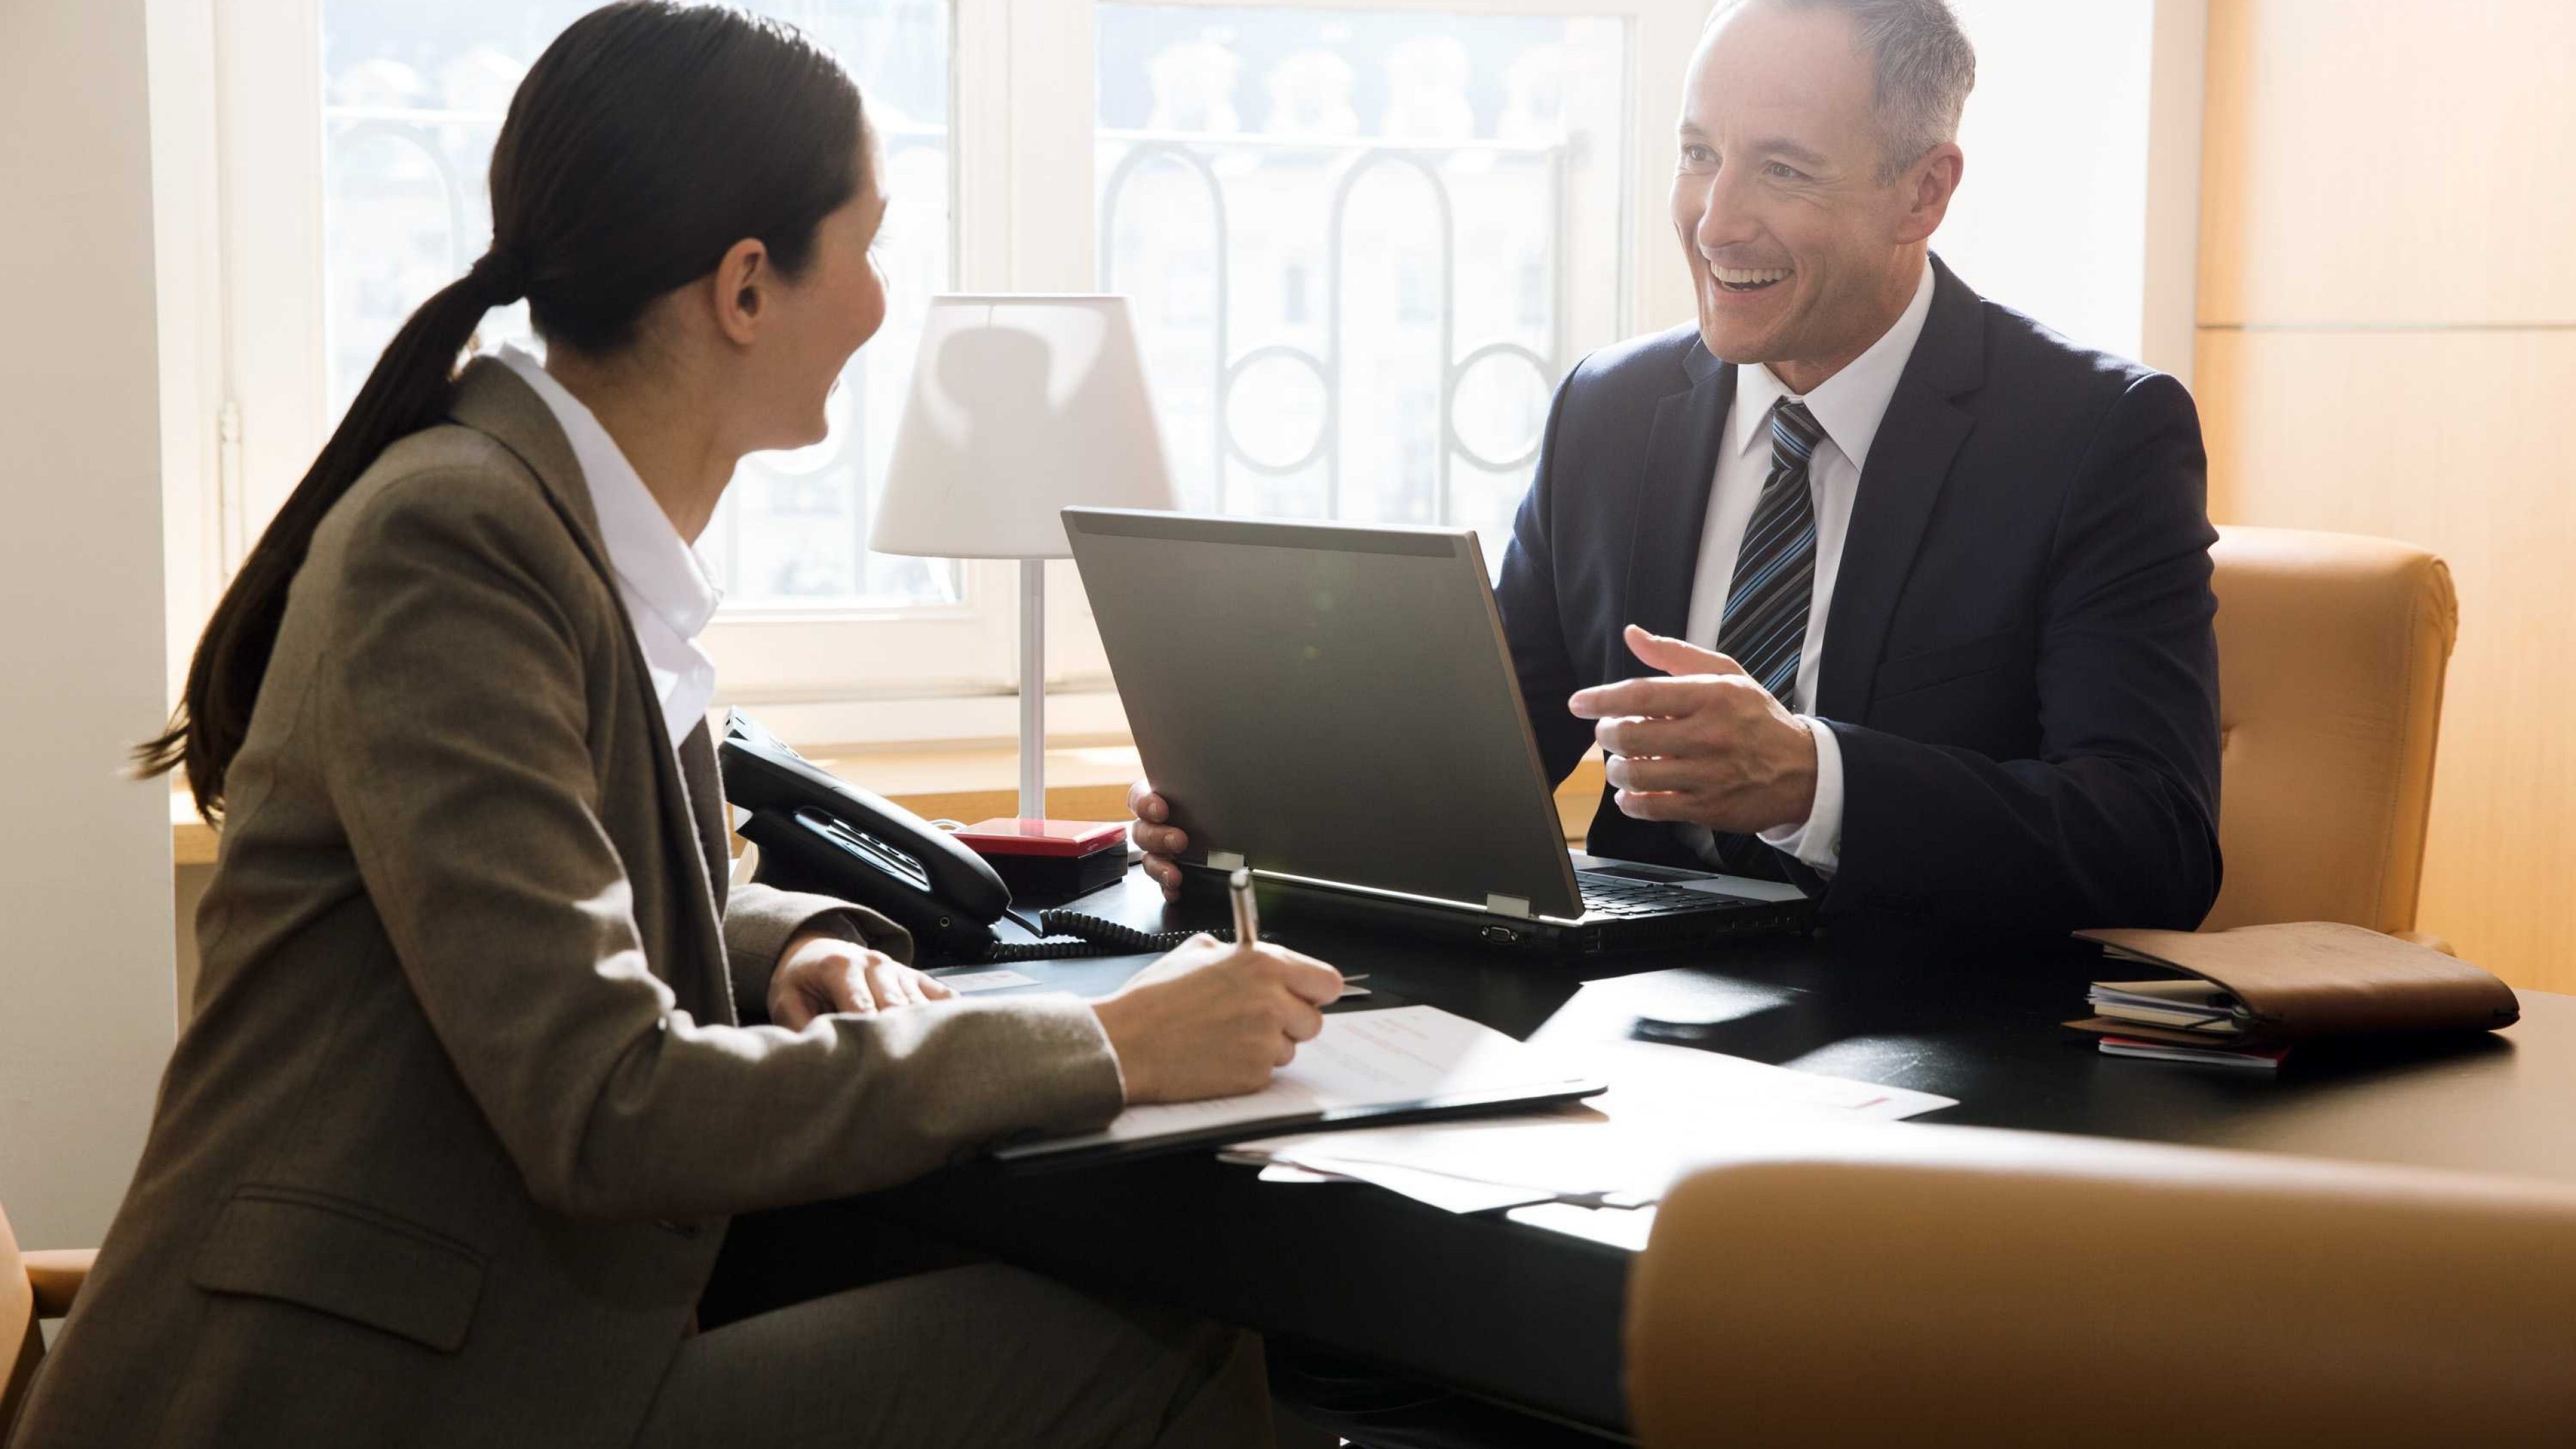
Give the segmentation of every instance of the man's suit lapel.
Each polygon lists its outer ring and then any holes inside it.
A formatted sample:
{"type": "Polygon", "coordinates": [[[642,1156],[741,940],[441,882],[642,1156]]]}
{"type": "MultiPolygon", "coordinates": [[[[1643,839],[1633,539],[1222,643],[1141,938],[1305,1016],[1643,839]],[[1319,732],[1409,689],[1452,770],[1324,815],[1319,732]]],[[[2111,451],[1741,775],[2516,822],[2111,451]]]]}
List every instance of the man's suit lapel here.
{"type": "Polygon", "coordinates": [[[1678,637],[1685,631],[1702,534],[1726,422],[1735,389],[1735,370],[1695,344],[1686,355],[1683,372],[1692,385],[1661,400],[1649,432],[1629,559],[1627,596],[1609,642],[1608,678],[1636,677],[1656,672],[1634,658],[1616,636],[1617,625],[1633,622],[1659,634],[1678,637]]]}
{"type": "Polygon", "coordinates": [[[1983,385],[1983,303],[1935,257],[1935,292],[1921,335],[1897,385],[1860,477],[1829,611],[1815,705],[1818,716],[1853,723],[1864,721],[1879,663],[1901,593],[1951,464],[1975,421],[1952,400],[1983,385]]]}
{"type": "MultiPolygon", "coordinates": [[[[677,745],[668,738],[659,701],[650,695],[651,675],[609,563],[594,504],[571,447],[544,400],[502,362],[484,357],[469,364],[459,377],[450,412],[452,420],[492,437],[527,467],[606,586],[621,601],[617,616],[633,679],[646,682],[641,711],[652,743],[664,860],[676,889],[689,903],[681,911],[708,979],[698,984],[721,1001],[730,997],[730,977],[722,934],[722,843],[711,844],[682,772],[677,745]]],[[[707,811],[721,812],[720,790],[707,804],[707,811]]]]}

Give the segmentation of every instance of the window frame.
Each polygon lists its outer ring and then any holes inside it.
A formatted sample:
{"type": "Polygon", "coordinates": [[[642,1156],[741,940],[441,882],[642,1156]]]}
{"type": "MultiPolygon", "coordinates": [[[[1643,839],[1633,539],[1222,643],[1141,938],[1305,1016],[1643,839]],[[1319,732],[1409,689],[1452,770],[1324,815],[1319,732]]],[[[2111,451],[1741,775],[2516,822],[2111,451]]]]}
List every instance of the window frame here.
{"type": "MultiPolygon", "coordinates": [[[[165,439],[173,699],[203,620],[249,545],[317,451],[329,428],[324,290],[322,0],[176,0],[156,8],[161,47],[154,80],[156,196],[164,215],[188,224],[162,228],[165,439]]],[[[1094,0],[950,0],[952,273],[957,290],[1087,292],[1097,285],[1094,0]]],[[[750,705],[793,740],[841,744],[1011,736],[1015,725],[1017,570],[1008,561],[965,561],[956,603],[832,610],[729,610],[710,628],[706,644],[720,664],[720,703],[750,705]]],[[[1622,336],[1690,316],[1690,283],[1673,252],[1663,211],[1670,161],[1661,139],[1679,106],[1678,56],[1694,43],[1706,7],[1691,0],[1324,0],[1295,8],[1614,18],[1625,24],[1627,198],[1622,336]]],[[[1071,564],[1048,565],[1050,737],[1123,738],[1126,725],[1071,564]]],[[[1221,9],[1240,0],[1152,0],[1156,3],[1221,9]]]]}

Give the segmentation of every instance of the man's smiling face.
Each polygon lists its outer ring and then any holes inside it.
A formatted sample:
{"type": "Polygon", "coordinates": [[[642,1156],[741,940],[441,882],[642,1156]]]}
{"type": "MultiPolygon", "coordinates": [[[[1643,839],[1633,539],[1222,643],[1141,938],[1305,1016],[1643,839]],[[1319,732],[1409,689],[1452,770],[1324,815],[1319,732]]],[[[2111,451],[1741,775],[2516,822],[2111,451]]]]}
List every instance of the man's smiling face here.
{"type": "Polygon", "coordinates": [[[1957,175],[1957,147],[1944,143],[1891,179],[1883,179],[1885,148],[1873,114],[1875,69],[1846,16],[1828,8],[1800,10],[1755,1],[1724,16],[1703,39],[1687,73],[1672,202],[1674,225],[1692,269],[1701,335],[1712,354],[1731,363],[1770,363],[1792,389],[1805,392],[1868,348],[1904,308],[1919,273],[1924,242],[1937,224],[1957,175]]]}

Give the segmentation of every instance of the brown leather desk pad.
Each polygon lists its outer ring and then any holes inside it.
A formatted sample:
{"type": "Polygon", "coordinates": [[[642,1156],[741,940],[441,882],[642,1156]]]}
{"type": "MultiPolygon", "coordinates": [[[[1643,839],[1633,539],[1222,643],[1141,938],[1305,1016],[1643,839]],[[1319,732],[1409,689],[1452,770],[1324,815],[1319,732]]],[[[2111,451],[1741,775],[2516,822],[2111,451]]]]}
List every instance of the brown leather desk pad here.
{"type": "Polygon", "coordinates": [[[2109,952],[2202,978],[2227,989],[2245,1009],[2240,1032],[2233,1036],[2163,1029],[2098,1017],[2067,1024],[2080,1029],[2157,1040],[2240,1047],[2332,1036],[2403,1032],[2495,1030],[2519,1020],[2520,1006],[2512,990],[2490,972],[2446,954],[2363,928],[2339,923],[2311,922],[2250,926],[2208,933],[2137,929],[2077,931],[2077,938],[2103,945],[2109,952]]]}

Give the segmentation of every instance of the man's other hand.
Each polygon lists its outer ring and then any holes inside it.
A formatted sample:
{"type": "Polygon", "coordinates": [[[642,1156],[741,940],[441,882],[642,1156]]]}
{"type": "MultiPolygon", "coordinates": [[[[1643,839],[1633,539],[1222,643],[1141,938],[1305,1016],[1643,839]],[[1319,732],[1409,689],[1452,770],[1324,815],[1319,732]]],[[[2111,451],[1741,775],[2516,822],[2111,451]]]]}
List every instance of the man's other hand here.
{"type": "Polygon", "coordinates": [[[1161,887],[1167,900],[1177,900],[1181,891],[1182,871],[1175,858],[1189,846],[1186,832],[1170,824],[1169,804],[1143,779],[1131,785],[1127,805],[1134,818],[1132,840],[1145,852],[1144,869],[1161,887]]]}
{"type": "Polygon", "coordinates": [[[1628,680],[1580,690],[1568,700],[1571,714],[1597,721],[1595,735],[1606,755],[1605,772],[1621,812],[1635,818],[1696,823],[1718,830],[1748,834],[1805,823],[1814,810],[1817,746],[1806,726],[1729,657],[1630,625],[1623,638],[1638,659],[1669,677],[1628,680]]]}

